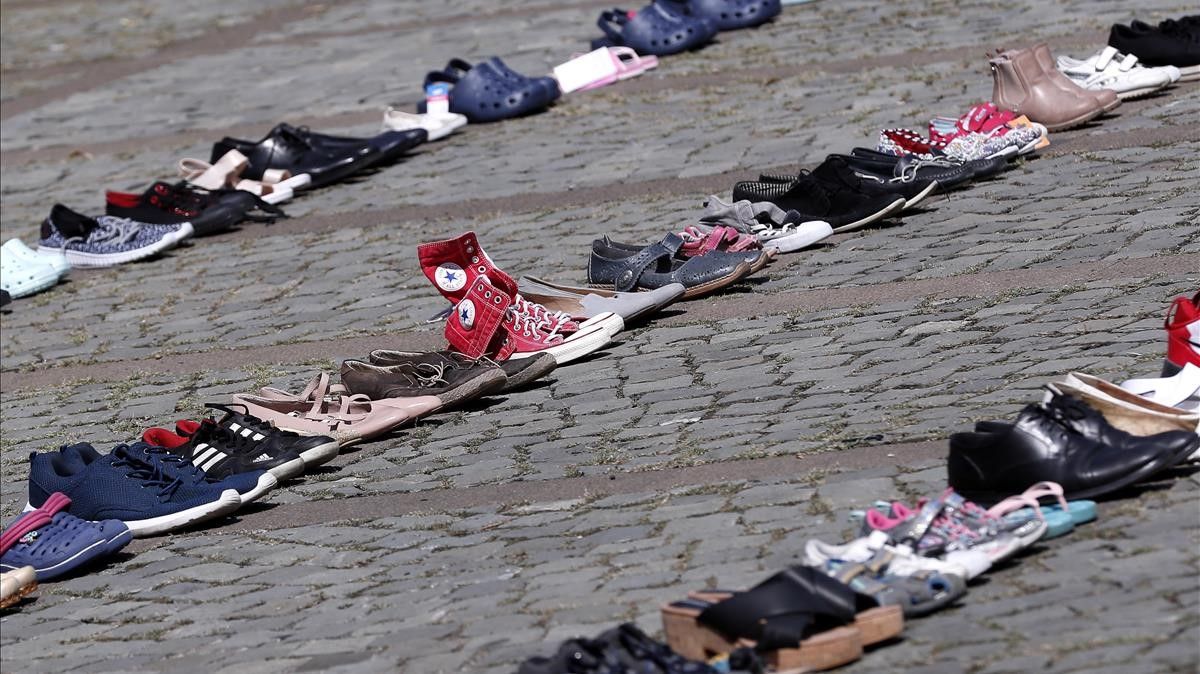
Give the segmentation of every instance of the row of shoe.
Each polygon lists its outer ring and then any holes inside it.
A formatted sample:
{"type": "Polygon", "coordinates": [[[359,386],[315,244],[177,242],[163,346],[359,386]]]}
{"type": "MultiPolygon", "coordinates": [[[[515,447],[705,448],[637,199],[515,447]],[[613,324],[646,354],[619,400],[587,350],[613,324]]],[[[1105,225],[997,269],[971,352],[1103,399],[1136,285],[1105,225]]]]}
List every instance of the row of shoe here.
{"type": "MultiPolygon", "coordinates": [[[[711,41],[718,32],[756,26],[772,19],[783,10],[779,0],[655,0],[638,11],[615,9],[602,12],[596,24],[605,36],[592,41],[592,52],[577,55],[554,68],[551,75],[530,77],[514,70],[496,56],[474,64],[459,58],[451,59],[443,69],[428,72],[423,83],[426,99],[417,108],[418,114],[435,115],[441,120],[452,114],[472,123],[486,123],[515,118],[545,110],[566,93],[591,90],[640,75],[658,66],[658,57],[695,49],[711,41]]],[[[408,114],[389,108],[384,121],[405,118],[408,124],[417,124],[408,114]]]]}
{"type": "Polygon", "coordinates": [[[1165,470],[1200,456],[1200,292],[1194,298],[1178,297],[1167,314],[1168,354],[1163,377],[1128,380],[1119,387],[1087,375],[1071,374],[1058,383],[1045,403],[1025,408],[1015,424],[981,421],[973,433],[954,434],[950,440],[949,487],[936,497],[920,499],[912,506],[896,501],[878,501],[850,516],[860,526],[860,537],[837,545],[810,539],[803,549],[803,564],[789,567],[748,590],[704,589],[660,607],[666,646],[653,641],[632,625],[623,625],[594,639],[568,639],[553,656],[529,658],[518,671],[522,674],[549,672],[611,672],[818,671],[836,668],[860,658],[864,648],[885,644],[901,635],[906,620],[923,617],[962,600],[972,582],[996,566],[1019,557],[1037,543],[1064,536],[1097,518],[1097,504],[1091,498],[1107,495],[1136,482],[1162,476],[1165,470]]]}

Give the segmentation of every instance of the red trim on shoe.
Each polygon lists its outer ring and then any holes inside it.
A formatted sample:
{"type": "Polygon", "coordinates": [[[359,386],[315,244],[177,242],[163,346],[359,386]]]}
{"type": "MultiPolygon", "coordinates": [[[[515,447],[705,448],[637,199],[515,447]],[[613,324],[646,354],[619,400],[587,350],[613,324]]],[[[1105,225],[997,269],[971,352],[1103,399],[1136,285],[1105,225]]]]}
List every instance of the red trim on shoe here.
{"type": "Polygon", "coordinates": [[[161,428],[150,428],[144,432],[142,438],[144,442],[156,446],[171,449],[179,447],[187,443],[189,438],[178,435],[167,429],[161,428]]]}
{"type": "Polygon", "coordinates": [[[107,203],[120,207],[127,208],[133,208],[139,206],[141,195],[137,194],[112,191],[106,191],[106,199],[107,203]]]}

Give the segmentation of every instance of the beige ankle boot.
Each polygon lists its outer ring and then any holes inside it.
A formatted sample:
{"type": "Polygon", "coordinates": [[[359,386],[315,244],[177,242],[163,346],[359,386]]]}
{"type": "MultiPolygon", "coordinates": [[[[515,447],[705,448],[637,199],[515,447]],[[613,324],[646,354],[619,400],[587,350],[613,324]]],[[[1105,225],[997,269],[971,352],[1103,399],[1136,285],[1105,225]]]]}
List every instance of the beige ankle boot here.
{"type": "Polygon", "coordinates": [[[1082,88],[1072,81],[1057,69],[1054,58],[1046,44],[1042,43],[1034,47],[1033,51],[1039,65],[1044,73],[1049,76],[1051,80],[1055,85],[1068,91],[1078,92],[1095,99],[1105,112],[1113,110],[1121,104],[1121,100],[1117,96],[1116,92],[1110,89],[1090,90],[1082,88]]]}
{"type": "Polygon", "coordinates": [[[1049,131],[1058,131],[1080,125],[1100,115],[1104,110],[1093,97],[1078,95],[1058,87],[1043,73],[1032,50],[1016,50],[1002,53],[990,61],[994,80],[992,101],[998,106],[1026,116],[1031,120],[1043,124],[1049,131]]]}

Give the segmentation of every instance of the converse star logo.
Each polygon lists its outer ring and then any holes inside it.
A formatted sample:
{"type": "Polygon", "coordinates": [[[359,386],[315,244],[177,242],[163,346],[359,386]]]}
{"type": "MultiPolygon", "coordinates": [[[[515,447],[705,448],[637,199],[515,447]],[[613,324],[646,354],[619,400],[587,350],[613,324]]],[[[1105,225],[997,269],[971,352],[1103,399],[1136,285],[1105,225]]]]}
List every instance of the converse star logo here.
{"type": "Polygon", "coordinates": [[[465,328],[469,329],[473,327],[476,314],[476,308],[473,302],[469,299],[465,299],[457,306],[456,311],[460,324],[465,328]]]}
{"type": "Polygon", "coordinates": [[[466,275],[462,267],[454,263],[446,263],[438,266],[435,272],[435,277],[436,283],[440,289],[451,292],[457,291],[465,287],[467,280],[466,275]]]}

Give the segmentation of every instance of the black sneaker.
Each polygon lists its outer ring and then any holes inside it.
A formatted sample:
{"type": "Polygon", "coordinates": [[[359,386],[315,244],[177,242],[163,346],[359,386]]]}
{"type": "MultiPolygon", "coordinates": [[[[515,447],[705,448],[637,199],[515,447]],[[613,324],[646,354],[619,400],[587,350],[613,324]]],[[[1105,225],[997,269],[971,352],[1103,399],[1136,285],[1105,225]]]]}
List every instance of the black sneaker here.
{"type": "Polygon", "coordinates": [[[153,184],[143,194],[106,191],[106,215],[152,224],[166,224],[191,223],[195,237],[226,231],[244,220],[271,221],[278,217],[288,217],[277,207],[267,203],[255,195],[245,191],[229,189],[210,191],[195,189],[183,183],[171,184],[159,181],[153,184]],[[254,209],[260,209],[269,214],[264,217],[250,214],[254,209]]]}
{"type": "MultiPolygon", "coordinates": [[[[307,436],[276,428],[266,421],[247,413],[242,405],[225,405],[209,403],[206,407],[224,412],[224,416],[212,423],[251,441],[258,443],[270,453],[278,453],[294,452],[303,460],[304,468],[322,465],[330,461],[338,455],[340,448],[338,441],[328,436],[307,436]]],[[[203,424],[188,420],[181,420],[176,423],[176,431],[180,436],[190,437],[197,433],[203,424]]]]}
{"type": "Polygon", "coordinates": [[[12,300],[10,293],[6,290],[0,290],[0,306],[8,305],[12,300]]]}
{"type": "MultiPolygon", "coordinates": [[[[835,164],[834,170],[841,172],[849,171],[860,179],[859,188],[867,193],[900,195],[906,199],[904,210],[913,208],[942,185],[938,180],[928,177],[917,177],[914,170],[906,170],[900,166],[900,157],[892,156],[893,162],[870,160],[850,155],[829,155],[822,167],[828,164],[835,164]]],[[[765,174],[760,176],[760,182],[767,186],[794,182],[799,176],[765,174]]],[[[971,172],[958,165],[951,170],[965,175],[965,180],[970,180],[971,172]]]]}
{"type": "Polygon", "coordinates": [[[907,198],[891,194],[869,193],[862,186],[862,180],[850,172],[848,176],[836,171],[825,170],[821,176],[803,170],[791,184],[777,184],[754,182],[742,182],[735,185],[733,192],[733,201],[771,202],[783,210],[796,212],[798,221],[817,220],[828,222],[836,233],[848,231],[879,220],[904,208],[907,198]]]}
{"type": "Polygon", "coordinates": [[[254,439],[255,433],[247,436],[219,426],[212,419],[204,419],[190,436],[174,433],[162,428],[147,429],[143,434],[143,442],[165,448],[172,453],[181,456],[193,465],[202,470],[209,479],[218,481],[234,475],[259,471],[267,471],[279,481],[299,476],[304,470],[304,461],[297,452],[280,448],[277,444],[254,439]]]}
{"type": "Polygon", "coordinates": [[[1137,21],[1128,26],[1114,24],[1110,30],[1109,45],[1121,52],[1137,56],[1139,62],[1148,66],[1174,66],[1180,69],[1182,81],[1200,79],[1200,17],[1190,16],[1178,21],[1164,21],[1156,27],[1137,21]]]}
{"type": "Polygon", "coordinates": [[[382,157],[381,151],[367,143],[355,144],[333,150],[315,145],[297,129],[285,124],[279,124],[265,137],[257,142],[226,137],[213,145],[211,160],[214,164],[230,150],[237,150],[247,157],[248,165],[242,177],[253,180],[261,180],[265,171],[271,169],[285,170],[296,176],[305,172],[311,176],[310,188],[322,187],[350,176],[379,162],[382,157]]]}

